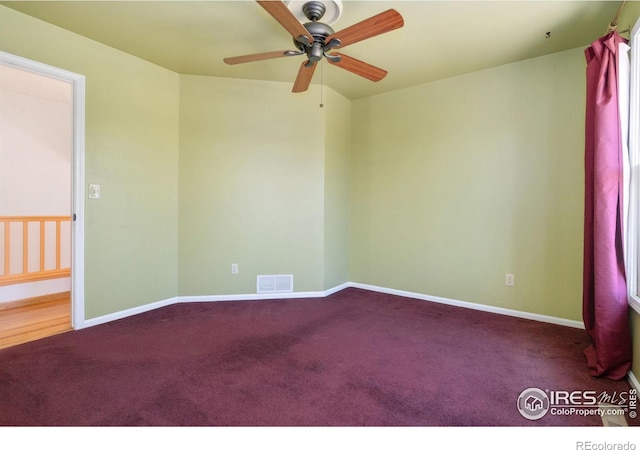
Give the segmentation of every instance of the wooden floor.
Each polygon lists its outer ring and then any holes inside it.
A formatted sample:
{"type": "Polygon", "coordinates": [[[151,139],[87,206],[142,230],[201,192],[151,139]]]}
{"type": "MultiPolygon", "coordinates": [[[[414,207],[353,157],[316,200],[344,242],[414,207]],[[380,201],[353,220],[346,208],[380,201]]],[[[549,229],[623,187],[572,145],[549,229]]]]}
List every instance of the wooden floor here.
{"type": "Polygon", "coordinates": [[[38,298],[23,300],[6,304],[0,303],[0,349],[9,347],[71,330],[71,309],[70,292],[38,298]]]}

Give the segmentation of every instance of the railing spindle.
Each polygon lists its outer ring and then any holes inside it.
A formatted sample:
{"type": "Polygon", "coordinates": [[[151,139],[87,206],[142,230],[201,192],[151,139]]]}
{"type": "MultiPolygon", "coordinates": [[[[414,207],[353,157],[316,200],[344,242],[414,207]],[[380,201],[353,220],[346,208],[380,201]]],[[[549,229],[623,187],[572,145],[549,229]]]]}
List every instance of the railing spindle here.
{"type": "Polygon", "coordinates": [[[4,222],[4,271],[3,275],[9,275],[10,271],[10,222],[4,222]]]}
{"type": "Polygon", "coordinates": [[[22,234],[23,232],[23,242],[22,244],[23,248],[22,257],[23,257],[22,262],[22,272],[24,273],[28,272],[28,221],[23,221],[22,234]]]}
{"type": "Polygon", "coordinates": [[[59,270],[61,266],[61,222],[58,218],[55,223],[56,223],[56,270],[59,270]]]}
{"type": "Polygon", "coordinates": [[[45,269],[45,222],[41,219],[39,223],[40,225],[40,238],[39,242],[40,246],[39,248],[40,254],[40,264],[39,266],[42,273],[45,269]]]}

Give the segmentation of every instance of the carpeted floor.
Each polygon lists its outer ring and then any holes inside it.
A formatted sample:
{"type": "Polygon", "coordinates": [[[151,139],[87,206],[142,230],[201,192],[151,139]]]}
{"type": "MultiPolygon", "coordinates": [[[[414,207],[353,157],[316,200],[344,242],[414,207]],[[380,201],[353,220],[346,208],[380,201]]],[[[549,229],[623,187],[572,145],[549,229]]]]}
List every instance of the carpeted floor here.
{"type": "Polygon", "coordinates": [[[0,350],[0,425],[144,426],[602,426],[599,416],[547,415],[536,421],[525,419],[517,409],[517,398],[525,388],[574,391],[621,392],[630,390],[627,383],[589,377],[582,352],[588,343],[585,331],[350,288],[324,299],[255,301],[179,304],[102,325],[0,350]]]}

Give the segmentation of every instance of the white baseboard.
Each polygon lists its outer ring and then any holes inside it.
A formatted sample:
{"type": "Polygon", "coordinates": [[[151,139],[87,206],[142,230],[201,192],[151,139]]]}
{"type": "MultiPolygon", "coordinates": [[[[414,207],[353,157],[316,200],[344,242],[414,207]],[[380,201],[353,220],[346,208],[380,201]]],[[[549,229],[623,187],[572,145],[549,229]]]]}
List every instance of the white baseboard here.
{"type": "Polygon", "coordinates": [[[178,297],[178,303],[203,302],[234,301],[259,300],[291,299],[324,298],[350,286],[349,282],[348,282],[325,291],[310,291],[287,293],[263,294],[240,294],[218,295],[192,296],[182,296],[178,297]]]}
{"type": "Polygon", "coordinates": [[[638,392],[640,392],[640,383],[633,373],[634,372],[629,371],[627,375],[627,376],[630,386],[638,392]]]}
{"type": "Polygon", "coordinates": [[[325,297],[333,294],[345,289],[349,287],[351,287],[351,283],[347,282],[329,289],[324,291],[324,295],[325,297]]]}
{"type": "Polygon", "coordinates": [[[85,328],[94,326],[139,314],[174,304],[178,302],[178,297],[171,298],[144,305],[113,313],[86,320],[83,321],[81,328],[85,328]]]}
{"type": "Polygon", "coordinates": [[[493,313],[521,318],[543,322],[575,328],[584,329],[584,324],[578,321],[537,314],[480,304],[445,298],[416,293],[412,292],[370,285],[350,282],[349,286],[367,290],[427,301],[493,313]]]}
{"type": "Polygon", "coordinates": [[[521,318],[576,328],[585,328],[582,322],[538,314],[485,305],[394,289],[359,283],[347,282],[324,291],[312,291],[276,294],[242,294],[220,295],[188,296],[180,296],[171,298],[91,319],[85,320],[79,329],[97,325],[142,313],[166,306],[178,303],[236,301],[287,299],[302,299],[323,298],[336,293],[346,288],[351,287],[377,292],[449,305],[521,318]]]}
{"type": "Polygon", "coordinates": [[[315,291],[274,294],[243,294],[221,295],[191,296],[180,296],[167,299],[117,312],[91,319],[85,320],[76,329],[81,329],[106,323],[174,304],[180,303],[203,302],[236,301],[258,300],[291,299],[324,298],[350,286],[349,283],[345,283],[325,291],[315,291]]]}

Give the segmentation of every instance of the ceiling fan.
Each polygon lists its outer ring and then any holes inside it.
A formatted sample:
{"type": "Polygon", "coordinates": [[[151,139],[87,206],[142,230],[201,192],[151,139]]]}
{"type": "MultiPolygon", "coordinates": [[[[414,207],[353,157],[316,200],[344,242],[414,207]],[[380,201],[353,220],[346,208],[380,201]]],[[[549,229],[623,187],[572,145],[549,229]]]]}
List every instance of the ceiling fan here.
{"type": "Polygon", "coordinates": [[[309,22],[302,24],[285,4],[280,1],[256,1],[262,7],[292,35],[296,50],[283,50],[225,58],[224,62],[230,65],[290,56],[306,55],[307,60],[302,63],[293,86],[292,93],[307,91],[318,62],[324,57],[331,64],[373,81],[380,81],[387,75],[387,71],[333,50],[403,27],[404,23],[402,16],[395,9],[390,9],[336,32],[327,24],[320,22],[326,11],[325,5],[320,1],[308,1],[302,6],[302,10],[309,22]]]}

